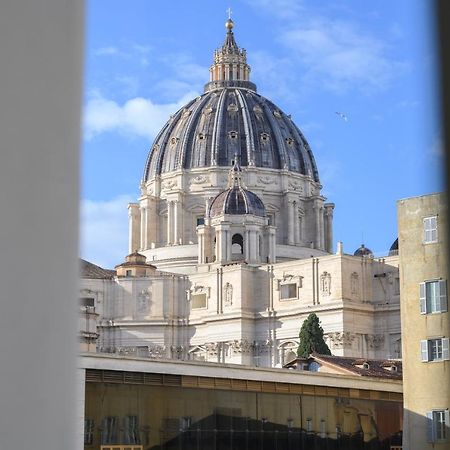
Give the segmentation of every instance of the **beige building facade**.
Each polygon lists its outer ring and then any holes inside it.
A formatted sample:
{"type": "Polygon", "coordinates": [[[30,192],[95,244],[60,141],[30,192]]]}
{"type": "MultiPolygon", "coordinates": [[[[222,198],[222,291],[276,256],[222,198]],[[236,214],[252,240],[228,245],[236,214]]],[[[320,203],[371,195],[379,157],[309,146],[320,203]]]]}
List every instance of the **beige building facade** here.
{"type": "Polygon", "coordinates": [[[404,397],[405,418],[404,425],[404,446],[409,450],[448,449],[450,445],[450,428],[449,413],[450,403],[449,360],[450,316],[448,312],[447,287],[448,281],[447,200],[445,194],[433,194],[398,201],[399,252],[400,258],[402,343],[403,347],[404,397]]]}

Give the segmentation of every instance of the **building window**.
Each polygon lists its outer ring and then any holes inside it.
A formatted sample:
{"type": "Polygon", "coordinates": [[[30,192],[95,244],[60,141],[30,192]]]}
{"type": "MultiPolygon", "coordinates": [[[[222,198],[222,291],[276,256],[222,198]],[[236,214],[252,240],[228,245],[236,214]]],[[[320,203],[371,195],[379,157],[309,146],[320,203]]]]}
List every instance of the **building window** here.
{"type": "Polygon", "coordinates": [[[196,218],[196,225],[199,226],[204,225],[205,221],[204,217],[202,216],[196,218]]]}
{"type": "Polygon", "coordinates": [[[282,284],[280,288],[280,297],[282,300],[289,299],[297,298],[297,284],[295,283],[289,283],[287,284],[282,284]]]}
{"type": "Polygon", "coordinates": [[[421,358],[423,362],[448,360],[450,359],[449,350],[449,338],[439,338],[435,339],[421,340],[421,358]]]}
{"type": "Polygon", "coordinates": [[[89,446],[93,445],[94,425],[94,420],[89,418],[85,418],[84,421],[84,444],[85,446],[89,446]]]}
{"type": "Polygon", "coordinates": [[[127,277],[131,277],[132,275],[132,270],[126,270],[126,275],[127,277]]]}
{"type": "Polygon", "coordinates": [[[83,297],[85,298],[80,298],[80,306],[90,308],[94,308],[95,306],[95,299],[93,298],[89,298],[83,297]]]}
{"type": "Polygon", "coordinates": [[[437,216],[431,216],[433,217],[428,217],[423,219],[423,243],[427,244],[430,243],[436,243],[438,239],[437,226],[437,216]]]}
{"type": "Polygon", "coordinates": [[[243,239],[242,235],[238,234],[236,234],[232,236],[232,255],[237,255],[235,254],[242,255],[243,253],[243,239]]]}
{"type": "Polygon", "coordinates": [[[313,361],[309,364],[308,369],[308,371],[314,372],[318,372],[320,368],[320,364],[315,361],[313,361]]]}
{"type": "Polygon", "coordinates": [[[450,425],[449,410],[447,409],[445,410],[435,410],[427,412],[427,438],[428,442],[446,441],[449,438],[447,429],[450,425]]]}
{"type": "Polygon", "coordinates": [[[448,308],[447,303],[447,295],[446,280],[433,280],[420,283],[420,310],[421,314],[435,313],[446,312],[448,308]]]}
{"type": "Polygon", "coordinates": [[[206,294],[204,293],[202,294],[195,294],[191,295],[191,308],[194,309],[206,308],[207,304],[206,294]]]}

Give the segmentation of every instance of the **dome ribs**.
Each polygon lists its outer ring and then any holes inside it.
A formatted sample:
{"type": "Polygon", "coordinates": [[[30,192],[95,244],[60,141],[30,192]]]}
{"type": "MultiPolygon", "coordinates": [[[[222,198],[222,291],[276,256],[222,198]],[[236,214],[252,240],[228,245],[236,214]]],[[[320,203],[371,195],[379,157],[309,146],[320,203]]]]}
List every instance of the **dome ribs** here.
{"type": "Polygon", "coordinates": [[[212,153],[213,151],[212,164],[215,165],[221,165],[219,160],[220,158],[219,152],[220,148],[220,133],[222,129],[222,125],[224,110],[223,106],[225,101],[226,91],[228,90],[223,89],[220,94],[219,100],[218,100],[215,118],[214,125],[212,132],[212,153]]]}
{"type": "Polygon", "coordinates": [[[248,164],[250,166],[255,166],[255,149],[254,136],[251,121],[249,114],[249,110],[248,105],[241,91],[236,88],[236,94],[241,108],[240,113],[241,111],[244,126],[244,130],[246,138],[246,152],[248,164]]]}
{"type": "Polygon", "coordinates": [[[178,153],[178,157],[176,163],[176,168],[187,168],[192,167],[192,160],[196,160],[197,153],[199,149],[196,144],[194,134],[196,130],[197,126],[192,126],[192,124],[196,124],[196,120],[198,117],[205,103],[209,102],[209,98],[207,95],[203,95],[200,99],[196,101],[197,105],[192,109],[185,126],[181,140],[180,149],[178,153]],[[191,147],[191,163],[189,167],[186,167],[186,150],[189,144],[191,147]]]}

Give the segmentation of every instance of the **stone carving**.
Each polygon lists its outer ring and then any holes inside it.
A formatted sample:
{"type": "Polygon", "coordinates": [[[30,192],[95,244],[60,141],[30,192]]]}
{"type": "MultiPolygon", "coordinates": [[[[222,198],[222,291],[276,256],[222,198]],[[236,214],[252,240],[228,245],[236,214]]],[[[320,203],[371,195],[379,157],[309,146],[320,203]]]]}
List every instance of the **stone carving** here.
{"type": "Polygon", "coordinates": [[[137,297],[137,309],[138,313],[145,313],[148,311],[150,302],[151,293],[149,289],[142,289],[139,293],[137,297]]]}
{"type": "Polygon", "coordinates": [[[188,117],[189,117],[189,116],[191,113],[191,111],[187,109],[185,109],[182,114],[182,118],[184,119],[188,117]]]}
{"type": "Polygon", "coordinates": [[[202,114],[207,115],[211,114],[213,112],[213,108],[210,106],[206,107],[203,111],[202,114]]]}
{"type": "Polygon", "coordinates": [[[352,344],[356,337],[356,335],[352,333],[348,332],[332,332],[327,334],[327,335],[331,342],[334,348],[340,348],[352,346],[352,344]]]}
{"type": "Polygon", "coordinates": [[[165,355],[166,349],[164,345],[150,345],[148,348],[149,352],[149,356],[155,358],[163,358],[165,355]]]}
{"type": "Polygon", "coordinates": [[[275,110],[274,109],[273,114],[276,118],[281,119],[282,117],[282,115],[280,111],[279,110],[275,110]]]}
{"type": "Polygon", "coordinates": [[[295,141],[294,140],[293,138],[289,137],[285,139],[286,142],[288,146],[293,146],[295,141]]]}
{"type": "Polygon", "coordinates": [[[367,334],[366,337],[366,341],[370,349],[379,349],[383,347],[384,346],[385,336],[382,334],[367,334]]]}
{"type": "Polygon", "coordinates": [[[289,181],[288,186],[288,188],[293,190],[295,191],[299,191],[299,193],[301,193],[303,192],[303,188],[301,184],[297,182],[293,181],[289,181]]]}
{"type": "Polygon", "coordinates": [[[217,343],[206,343],[205,346],[207,356],[210,357],[217,356],[219,348],[219,344],[217,343]]]}
{"type": "Polygon", "coordinates": [[[233,303],[233,287],[228,281],[224,286],[223,291],[224,305],[227,306],[231,306],[233,303]]]}
{"type": "Polygon", "coordinates": [[[253,349],[253,344],[246,340],[235,340],[230,343],[231,351],[236,354],[238,353],[242,354],[243,353],[252,353],[253,349]]]}
{"type": "Polygon", "coordinates": [[[357,272],[353,272],[351,275],[351,294],[355,296],[358,296],[359,294],[359,276],[357,272]]]}
{"type": "Polygon", "coordinates": [[[255,105],[253,109],[254,113],[258,115],[262,115],[263,113],[263,112],[262,108],[258,105],[255,105]]]}
{"type": "Polygon", "coordinates": [[[170,143],[173,145],[177,144],[178,143],[180,139],[177,137],[173,137],[170,139],[170,143]]]}
{"type": "Polygon", "coordinates": [[[302,281],[303,277],[302,276],[291,274],[293,273],[284,272],[283,275],[283,279],[282,277],[281,283],[286,283],[295,282],[298,284],[298,288],[301,288],[302,286],[302,281]]]}
{"type": "Polygon", "coordinates": [[[321,292],[322,296],[327,296],[331,295],[331,276],[332,275],[327,272],[323,272],[320,278],[320,284],[321,292]]]}
{"type": "Polygon", "coordinates": [[[171,190],[175,187],[177,187],[177,181],[175,180],[169,180],[163,183],[162,184],[162,189],[165,190],[171,190]]]}
{"type": "Polygon", "coordinates": [[[197,185],[204,184],[210,181],[210,180],[209,176],[198,175],[190,180],[190,184],[193,185],[193,184],[197,185]]]}
{"type": "Polygon", "coordinates": [[[259,181],[257,182],[267,185],[272,185],[270,184],[276,185],[279,183],[274,179],[268,176],[259,176],[257,180],[259,181]]]}
{"type": "Polygon", "coordinates": [[[237,112],[238,110],[238,106],[236,104],[232,103],[227,107],[227,111],[230,112],[237,112]]]}

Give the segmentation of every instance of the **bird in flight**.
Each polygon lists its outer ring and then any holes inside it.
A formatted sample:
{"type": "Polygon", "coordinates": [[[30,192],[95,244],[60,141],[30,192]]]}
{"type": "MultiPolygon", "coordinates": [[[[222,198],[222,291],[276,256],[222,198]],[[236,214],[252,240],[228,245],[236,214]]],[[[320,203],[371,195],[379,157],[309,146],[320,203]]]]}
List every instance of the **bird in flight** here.
{"type": "Polygon", "coordinates": [[[348,118],[344,113],[340,112],[335,112],[335,114],[336,114],[341,117],[341,118],[347,122],[348,120],[348,118]]]}

